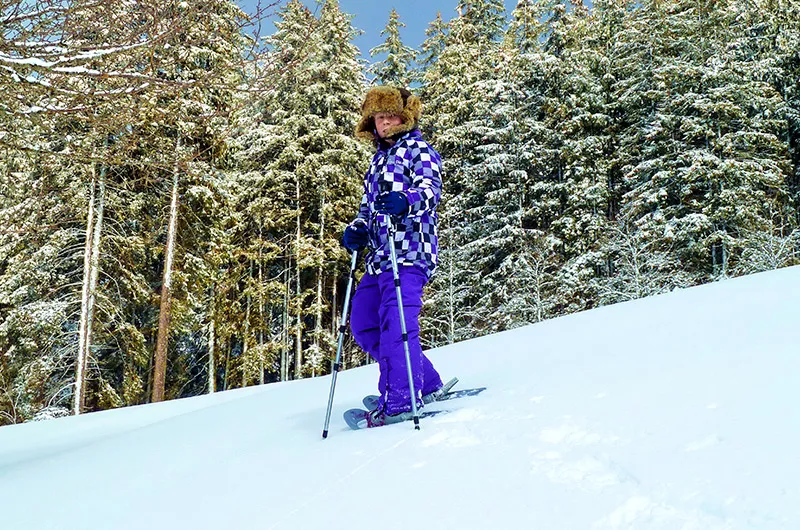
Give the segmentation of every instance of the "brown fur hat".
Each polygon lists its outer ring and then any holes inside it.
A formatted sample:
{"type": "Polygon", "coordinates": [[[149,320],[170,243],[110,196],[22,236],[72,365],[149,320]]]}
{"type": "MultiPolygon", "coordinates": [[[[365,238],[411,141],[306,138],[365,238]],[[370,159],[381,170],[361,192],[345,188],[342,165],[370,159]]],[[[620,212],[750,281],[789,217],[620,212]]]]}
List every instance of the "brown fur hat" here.
{"type": "Polygon", "coordinates": [[[408,132],[418,127],[422,107],[420,99],[405,88],[398,88],[385,86],[371,88],[367,93],[361,109],[362,117],[355,130],[356,137],[363,140],[372,141],[376,140],[375,131],[374,116],[379,113],[389,113],[398,115],[402,118],[403,123],[386,131],[387,136],[393,136],[400,133],[408,132]]]}

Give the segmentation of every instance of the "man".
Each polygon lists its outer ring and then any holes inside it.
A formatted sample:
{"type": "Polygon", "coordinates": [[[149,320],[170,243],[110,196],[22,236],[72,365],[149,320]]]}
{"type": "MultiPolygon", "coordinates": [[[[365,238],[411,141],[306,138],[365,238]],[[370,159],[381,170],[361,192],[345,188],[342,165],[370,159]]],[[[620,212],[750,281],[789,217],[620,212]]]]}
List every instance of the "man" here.
{"type": "Polygon", "coordinates": [[[366,271],[352,300],[351,328],[357,343],[380,364],[379,386],[380,398],[376,409],[370,412],[367,423],[371,427],[407,420],[411,417],[411,398],[388,236],[388,223],[394,223],[396,231],[393,243],[396,251],[412,372],[418,407],[435,400],[446,391],[439,375],[428,358],[423,354],[419,336],[419,318],[423,288],[433,273],[437,259],[437,216],[435,211],[441,196],[441,157],[422,137],[418,127],[421,110],[421,101],[404,88],[376,87],[368,92],[362,106],[362,118],[356,129],[356,137],[375,143],[376,151],[364,181],[364,192],[358,216],[345,230],[342,243],[353,252],[369,247],[366,257],[366,271]]]}

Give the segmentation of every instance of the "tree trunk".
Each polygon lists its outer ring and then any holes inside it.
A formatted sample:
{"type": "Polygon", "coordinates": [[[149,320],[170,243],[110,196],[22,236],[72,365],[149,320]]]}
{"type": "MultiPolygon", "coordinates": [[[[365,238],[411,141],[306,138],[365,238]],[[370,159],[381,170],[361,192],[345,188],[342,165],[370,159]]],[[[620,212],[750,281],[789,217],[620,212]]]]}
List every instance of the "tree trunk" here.
{"type": "Polygon", "coordinates": [[[285,272],[286,279],[285,284],[285,291],[283,313],[283,328],[281,336],[282,341],[281,352],[281,381],[288,381],[288,367],[289,345],[289,306],[290,284],[290,266],[288,260],[287,260],[285,272]]]}
{"type": "MultiPolygon", "coordinates": [[[[317,359],[314,360],[312,371],[312,377],[315,377],[317,369],[321,364],[323,347],[322,342],[322,336],[323,330],[322,323],[323,313],[322,309],[323,273],[323,268],[324,260],[320,260],[317,273],[317,282],[315,328],[314,339],[317,359]]],[[[324,248],[324,236],[325,218],[324,211],[325,205],[324,194],[320,206],[320,220],[319,241],[320,246],[324,248]]]]}
{"type": "Polygon", "coordinates": [[[76,365],[75,390],[73,396],[73,412],[76,416],[81,413],[84,405],[84,393],[85,371],[87,361],[86,356],[86,328],[88,324],[88,306],[91,260],[95,209],[95,192],[96,184],[93,174],[88,204],[84,258],[84,268],[81,307],[81,313],[79,325],[78,346],[76,365]]]}
{"type": "Polygon", "coordinates": [[[339,278],[335,276],[332,283],[332,294],[331,317],[331,333],[335,335],[338,331],[340,323],[340,318],[338,314],[337,306],[338,302],[338,284],[339,278]]]}
{"type": "Polygon", "coordinates": [[[76,379],[73,403],[73,413],[77,415],[83,412],[85,405],[85,388],[86,372],[90,357],[90,353],[94,310],[99,272],[99,256],[103,219],[105,191],[105,167],[101,168],[99,180],[95,177],[95,171],[93,166],[90,196],[87,215],[86,237],[84,259],[84,271],[81,304],[81,315],[79,325],[78,350],[76,365],[76,379]],[[97,196],[94,195],[97,188],[97,196]]]}
{"type": "Polygon", "coordinates": [[[223,390],[228,390],[229,388],[230,379],[229,374],[230,374],[231,354],[231,349],[230,340],[225,341],[228,343],[226,348],[225,367],[224,375],[223,380],[223,390]]]}
{"type": "MultiPolygon", "coordinates": [[[[340,319],[337,312],[337,305],[338,301],[337,298],[338,278],[334,277],[333,281],[332,290],[331,320],[331,333],[335,336],[337,336],[338,327],[340,323],[340,319]]],[[[341,357],[341,368],[342,370],[346,369],[346,358],[343,351],[341,357]]]]}
{"type": "Polygon", "coordinates": [[[265,324],[264,319],[264,315],[263,282],[262,243],[261,226],[259,226],[259,242],[258,281],[258,296],[259,318],[259,337],[258,341],[259,347],[259,384],[262,385],[265,383],[265,370],[264,347],[264,330],[265,324]]]}
{"type": "MultiPolygon", "coordinates": [[[[448,258],[448,340],[448,344],[453,344],[455,341],[455,307],[456,303],[455,296],[454,265],[455,258],[454,251],[451,247],[448,258]]],[[[452,244],[452,235],[449,240],[452,244]]]]}
{"type": "Polygon", "coordinates": [[[101,167],[98,189],[97,204],[96,212],[95,227],[93,231],[93,237],[91,261],[91,267],[88,304],[88,319],[86,329],[86,353],[85,358],[87,365],[91,357],[91,347],[93,335],[93,325],[97,294],[97,288],[99,276],[101,238],[104,218],[105,186],[105,176],[106,172],[105,167],[101,167]]]}
{"type": "Polygon", "coordinates": [[[300,260],[301,244],[301,220],[300,197],[300,188],[299,175],[296,178],[296,198],[297,202],[296,233],[296,257],[295,261],[296,283],[296,309],[297,313],[296,326],[296,342],[294,379],[298,379],[302,377],[303,352],[302,343],[302,300],[300,260]]]}
{"type": "MultiPolygon", "coordinates": [[[[155,358],[154,377],[152,396],[152,402],[164,401],[165,391],[167,355],[169,329],[171,316],[171,286],[177,226],[178,208],[178,194],[179,172],[176,165],[173,176],[171,203],[164,263],[163,279],[161,293],[158,331],[155,358]]],[[[180,137],[176,146],[176,156],[180,146],[180,137]]]]}
{"type": "Polygon", "coordinates": [[[215,286],[212,285],[212,295],[210,307],[209,342],[208,380],[208,393],[212,393],[216,392],[216,375],[215,352],[215,343],[216,339],[215,334],[215,320],[213,307],[215,286]]]}
{"type": "MultiPolygon", "coordinates": [[[[251,300],[250,290],[248,288],[246,298],[246,310],[243,333],[242,358],[242,388],[248,387],[248,366],[249,362],[248,357],[248,349],[250,330],[251,300]]],[[[248,283],[252,283],[253,271],[253,265],[251,260],[250,265],[250,270],[248,279],[248,283]]]]}

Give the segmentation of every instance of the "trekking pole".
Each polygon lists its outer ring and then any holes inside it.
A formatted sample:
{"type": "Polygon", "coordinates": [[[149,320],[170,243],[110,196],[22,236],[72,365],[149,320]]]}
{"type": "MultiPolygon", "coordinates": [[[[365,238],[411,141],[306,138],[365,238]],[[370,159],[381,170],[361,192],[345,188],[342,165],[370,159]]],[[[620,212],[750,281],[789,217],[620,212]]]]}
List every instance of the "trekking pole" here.
{"type": "Polygon", "coordinates": [[[347,328],[347,321],[352,287],[354,282],[358,252],[353,250],[352,255],[348,284],[345,296],[344,305],[339,332],[336,356],[332,371],[332,380],[323,433],[322,434],[323,439],[327,438],[335,388],[338,372],[340,368],[341,355],[343,347],[344,336],[347,328]]]}
{"type": "Polygon", "coordinates": [[[402,336],[406,361],[414,426],[415,430],[420,430],[419,417],[416,401],[416,394],[413,379],[408,341],[408,335],[405,321],[399,275],[396,252],[394,244],[395,228],[393,219],[387,215],[387,228],[393,274],[400,319],[402,336]]]}

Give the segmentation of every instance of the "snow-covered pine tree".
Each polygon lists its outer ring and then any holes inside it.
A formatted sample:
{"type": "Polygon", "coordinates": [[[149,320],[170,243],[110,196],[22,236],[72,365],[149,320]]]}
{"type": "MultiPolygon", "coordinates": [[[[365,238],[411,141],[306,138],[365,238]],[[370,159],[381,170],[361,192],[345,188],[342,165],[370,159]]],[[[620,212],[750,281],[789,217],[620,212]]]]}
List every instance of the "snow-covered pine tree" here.
{"type": "Polygon", "coordinates": [[[386,27],[381,32],[381,36],[386,36],[385,41],[369,51],[371,57],[377,57],[385,55],[384,59],[374,62],[368,69],[368,73],[374,76],[373,83],[379,85],[385,85],[403,87],[408,87],[413,79],[413,63],[417,54],[415,50],[403,44],[400,35],[400,29],[407,26],[399,20],[399,16],[396,10],[392,7],[386,27]]]}
{"type": "Polygon", "coordinates": [[[224,117],[234,106],[233,92],[242,82],[242,57],[248,43],[239,29],[245,14],[230,0],[203,0],[192,4],[182,3],[175,7],[185,23],[182,30],[171,35],[171,47],[159,57],[162,74],[167,78],[192,83],[192,88],[181,90],[151,109],[154,120],[136,125],[151,131],[153,146],[159,146],[161,171],[157,176],[167,194],[168,214],[160,231],[165,237],[161,274],[159,320],[155,351],[152,399],[156,401],[180,394],[186,382],[194,379],[191,369],[198,365],[197,356],[202,353],[191,341],[170,344],[169,337],[176,330],[179,337],[190,337],[202,324],[191,316],[200,314],[192,308],[196,300],[203,299],[208,287],[201,280],[210,276],[206,272],[205,251],[213,242],[208,239],[213,232],[208,229],[218,220],[217,204],[221,195],[215,164],[224,147],[224,140],[228,132],[228,121],[224,117]],[[167,382],[167,365],[169,356],[181,360],[169,374],[172,380],[167,382]],[[181,267],[182,263],[192,263],[191,267],[181,267]]]}
{"type": "Polygon", "coordinates": [[[760,79],[771,85],[785,103],[780,116],[783,124],[779,139],[785,144],[792,166],[788,171],[786,182],[787,189],[792,201],[791,209],[795,227],[800,221],[800,210],[797,206],[800,189],[800,58],[797,53],[800,42],[800,6],[795,2],[783,0],[756,0],[735,4],[732,8],[737,15],[744,35],[736,45],[738,55],[749,56],[760,68],[760,79]]]}
{"type": "Polygon", "coordinates": [[[786,102],[774,85],[764,79],[764,74],[774,65],[771,54],[754,54],[759,39],[753,32],[747,18],[747,5],[732,1],[727,6],[734,14],[721,17],[720,25],[726,29],[725,42],[709,65],[707,76],[710,94],[704,111],[715,119],[716,128],[710,142],[714,154],[720,159],[717,181],[712,184],[711,200],[706,211],[716,230],[711,239],[712,267],[718,276],[727,276],[740,260],[748,232],[774,232],[774,225],[786,223],[787,180],[790,176],[791,159],[782,137],[785,132],[786,102]],[[780,217],[774,217],[780,207],[780,217]]]}
{"type": "Polygon", "coordinates": [[[747,28],[738,17],[732,3],[707,2],[695,3],[675,0],[671,2],[647,2],[637,14],[636,24],[648,30],[637,32],[647,39],[641,46],[652,51],[653,90],[647,94],[652,117],[644,126],[646,140],[639,162],[627,173],[631,188],[621,218],[627,225],[634,224],[662,242],[657,248],[672,248],[694,284],[726,275],[741,253],[742,233],[770,225],[769,204],[783,186],[782,166],[785,160],[777,135],[780,127],[771,116],[779,115],[781,102],[775,91],[760,79],[759,72],[764,65],[738,51],[747,28]]]}
{"type": "Polygon", "coordinates": [[[316,238],[316,253],[308,255],[317,271],[313,282],[315,296],[311,311],[314,316],[314,327],[310,336],[311,352],[303,366],[305,373],[313,375],[328,373],[335,346],[335,337],[328,323],[335,314],[329,305],[334,282],[342,281],[349,261],[339,242],[344,226],[355,217],[362,189],[363,176],[370,158],[369,149],[354,138],[353,131],[360,116],[359,111],[366,81],[363,66],[359,59],[360,51],[351,43],[356,34],[352,24],[352,16],[342,12],[337,0],[326,0],[320,14],[320,34],[321,48],[310,68],[311,82],[307,88],[310,110],[317,115],[318,133],[310,136],[305,146],[306,158],[300,171],[316,194],[309,204],[310,229],[316,238]]]}
{"type": "MultiPolygon", "coordinates": [[[[151,11],[136,25],[115,25],[113,21],[130,18],[138,6],[113,1],[101,9],[97,4],[40,2],[35,10],[29,3],[11,2],[3,6],[2,32],[15,38],[3,47],[4,72],[17,82],[7,85],[0,81],[10,106],[2,116],[13,120],[2,140],[23,150],[33,169],[34,181],[40,181],[39,194],[43,201],[17,194],[13,200],[47,207],[49,198],[51,208],[39,212],[18,210],[22,217],[13,221],[18,227],[19,244],[9,250],[8,261],[22,266],[12,274],[18,292],[27,292],[31,300],[17,299],[4,323],[13,326],[19,311],[25,312],[27,307],[62,307],[64,311],[49,311],[43,322],[51,324],[58,313],[65,319],[46,334],[42,328],[14,328],[8,348],[23,354],[17,357],[28,381],[15,381],[19,396],[29,396],[16,419],[23,420],[39,414],[51,415],[55,406],[62,412],[72,396],[72,411],[79,412],[85,407],[88,383],[94,388],[93,405],[109,397],[109,404],[116,405],[112,383],[95,356],[105,338],[102,327],[94,322],[100,310],[119,328],[118,315],[101,289],[101,251],[107,240],[104,213],[111,195],[106,186],[111,164],[124,159],[124,119],[137,111],[135,100],[155,78],[135,60],[137,53],[156,51],[157,30],[151,26],[156,18],[151,11]],[[17,346],[29,342],[28,332],[44,343],[32,360],[17,346]],[[38,266],[57,272],[40,287],[34,275],[22,271],[38,266]],[[49,263],[39,263],[28,253],[34,248],[55,253],[48,256],[49,263]],[[50,188],[56,178],[62,183],[50,188]],[[66,368],[71,360],[74,370],[66,368]]],[[[125,336],[118,338],[116,345],[126,344],[125,336]]],[[[37,186],[27,189],[32,195],[37,186]]],[[[170,21],[161,20],[164,28],[170,21]]]]}
{"type": "Polygon", "coordinates": [[[28,154],[4,148],[0,165],[0,184],[3,188],[0,200],[0,261],[3,265],[0,271],[0,349],[3,358],[0,364],[0,425],[22,422],[37,417],[51,417],[66,414],[70,409],[77,348],[77,316],[79,311],[85,220],[81,223],[80,214],[85,213],[86,197],[83,181],[90,167],[80,163],[65,163],[55,157],[32,157],[28,154]]]}
{"type": "Polygon", "coordinates": [[[368,152],[352,135],[365,82],[362,65],[358,61],[358,49],[351,43],[354,33],[349,16],[343,13],[335,1],[323,2],[318,20],[298,1],[291,1],[281,10],[276,33],[270,40],[272,51],[279,64],[292,64],[293,72],[281,72],[274,89],[258,102],[259,111],[240,140],[242,150],[237,157],[246,165],[249,193],[242,196],[252,205],[247,210],[248,218],[267,220],[266,234],[281,251],[280,258],[267,265],[268,276],[282,282],[288,296],[286,308],[275,306],[265,314],[275,313],[275,322],[283,321],[283,330],[272,328],[276,349],[282,349],[281,378],[298,377],[326,372],[333,343],[330,320],[335,318],[335,311],[330,306],[330,296],[346,267],[346,259],[338,241],[344,225],[355,215],[361,191],[361,177],[368,161],[368,152]]]}
{"type": "Polygon", "coordinates": [[[560,241],[560,252],[565,263],[560,272],[560,301],[567,312],[589,308],[597,304],[597,285],[613,272],[613,261],[609,260],[605,246],[611,233],[610,228],[618,213],[624,192],[622,170],[627,163],[628,152],[621,148],[622,134],[631,118],[627,112],[636,110],[625,104],[636,103],[624,89],[632,67],[626,38],[628,15],[636,6],[628,0],[600,0],[593,3],[591,13],[579,2],[573,2],[568,11],[564,5],[554,7],[558,23],[564,30],[559,41],[566,51],[561,58],[562,97],[549,117],[550,123],[560,131],[561,142],[560,153],[564,182],[561,216],[552,224],[553,235],[560,241]]]}
{"type": "Polygon", "coordinates": [[[432,282],[432,294],[426,307],[430,309],[420,318],[427,335],[447,337],[448,342],[475,335],[474,325],[486,325],[485,307],[478,307],[478,281],[482,273],[481,264],[470,261],[465,246],[481,237],[480,220],[470,214],[473,202],[482,200],[473,191],[482,169],[472,169],[487,157],[480,151],[492,113],[490,101],[497,78],[502,34],[505,27],[505,10],[501,1],[487,2],[460,1],[458,5],[459,16],[451,21],[447,38],[437,61],[425,72],[423,90],[425,107],[430,110],[424,118],[426,130],[431,130],[433,144],[444,158],[444,197],[440,210],[440,272],[432,282]],[[434,329],[442,324],[453,333],[434,329]]]}
{"type": "MultiPolygon", "coordinates": [[[[413,74],[413,80],[419,82],[423,82],[425,73],[438,59],[444,47],[449,25],[442,20],[441,12],[437,12],[437,16],[428,26],[425,31],[426,38],[421,46],[416,60],[417,68],[413,74]]],[[[424,86],[420,94],[425,97],[424,86]]]]}
{"type": "Polygon", "coordinates": [[[502,139],[503,147],[489,141],[481,149],[491,149],[503,154],[488,158],[484,163],[490,173],[501,168],[500,159],[505,158],[506,166],[486,182],[495,189],[486,194],[487,226],[494,225],[497,232],[488,238],[490,247],[504,241],[493,254],[504,257],[497,268],[490,275],[499,292],[493,305],[493,320],[499,329],[538,321],[551,316],[557,306],[555,273],[560,267],[559,254],[553,250],[557,241],[549,235],[551,223],[557,218],[562,192],[559,133],[548,126],[544,118],[556,95],[561,61],[543,48],[548,30],[548,7],[539,2],[525,0],[517,3],[505,35],[499,74],[498,89],[495,95],[493,123],[496,139],[502,139]]]}
{"type": "Polygon", "coordinates": [[[557,134],[543,122],[546,104],[553,97],[552,75],[557,59],[542,49],[542,38],[546,28],[539,6],[532,2],[518,2],[502,45],[498,50],[499,60],[492,79],[484,84],[489,112],[481,130],[481,143],[476,147],[473,164],[465,171],[472,186],[461,195],[468,205],[468,224],[474,227],[462,249],[463,259],[479,269],[474,290],[476,301],[472,316],[475,327],[482,330],[495,331],[535,322],[551,315],[556,306],[554,273],[558,268],[558,256],[552,249],[553,240],[545,235],[551,221],[545,222],[541,213],[547,202],[558,196],[557,184],[550,178],[558,173],[557,134]]]}
{"type": "Polygon", "coordinates": [[[771,81],[786,103],[786,119],[784,140],[787,145],[792,162],[792,167],[789,172],[787,184],[795,219],[793,223],[794,227],[800,227],[800,58],[796,52],[800,47],[800,6],[796,2],[775,0],[765,0],[755,3],[754,9],[758,10],[762,6],[769,9],[770,17],[770,33],[772,44],[770,53],[779,60],[781,75],[771,81]]]}
{"type": "Polygon", "coordinates": [[[590,285],[600,259],[597,250],[602,241],[603,228],[608,214],[608,172],[604,166],[612,153],[606,136],[608,123],[603,106],[612,98],[604,94],[595,68],[600,62],[590,39],[596,29],[582,2],[535,2],[526,18],[535,20],[541,28],[534,32],[549,60],[549,75],[545,76],[542,120],[546,131],[550,131],[549,147],[557,152],[550,156],[552,162],[533,192],[533,215],[545,221],[555,259],[560,262],[558,303],[559,311],[569,312],[589,307],[594,298],[590,285]]]}
{"type": "Polygon", "coordinates": [[[766,172],[783,172],[783,184],[764,207],[768,209],[765,222],[743,230],[739,237],[742,249],[741,257],[733,263],[732,271],[737,274],[758,272],[798,263],[800,256],[800,167],[800,149],[800,59],[796,52],[800,42],[800,6],[794,3],[766,1],[735,4],[732,8],[738,12],[737,21],[741,26],[740,35],[731,47],[734,51],[732,68],[746,72],[747,77],[769,85],[775,92],[756,85],[757,92],[754,96],[763,110],[759,121],[769,121],[772,134],[766,135],[748,129],[741,133],[740,144],[746,142],[754,153],[746,155],[752,165],[766,166],[766,172]],[[771,160],[764,160],[764,156],[772,153],[771,160]]]}
{"type": "MultiPolygon", "coordinates": [[[[293,337],[290,307],[296,306],[295,286],[292,261],[297,220],[295,168],[303,158],[302,146],[298,142],[295,130],[303,116],[304,103],[301,90],[314,49],[318,46],[318,21],[300,1],[290,1],[280,9],[275,24],[277,31],[266,40],[270,53],[268,61],[275,69],[272,87],[245,106],[237,116],[239,132],[233,142],[236,163],[234,174],[238,207],[243,213],[234,226],[235,236],[250,260],[255,259],[263,276],[257,287],[257,297],[268,300],[260,313],[261,318],[253,327],[262,333],[258,347],[259,365],[263,362],[269,374],[276,374],[279,380],[289,379],[293,337]]],[[[252,365],[252,361],[245,360],[245,366],[252,365]]]]}
{"type": "Polygon", "coordinates": [[[597,6],[601,32],[595,40],[603,48],[610,54],[605,64],[613,67],[610,78],[613,97],[616,102],[612,116],[614,121],[610,128],[616,147],[613,157],[620,178],[614,178],[609,204],[610,212],[602,249],[603,263],[602,274],[595,279],[598,303],[602,305],[666,291],[689,284],[689,276],[681,269],[679,259],[670,241],[655,242],[658,238],[649,228],[634,224],[626,216],[619,216],[619,212],[630,207],[631,195],[624,195],[630,188],[630,172],[641,160],[650,145],[648,128],[657,115],[657,106],[653,98],[658,93],[654,73],[658,60],[654,51],[652,36],[654,28],[643,6],[634,6],[624,1],[604,1],[597,6]]]}

